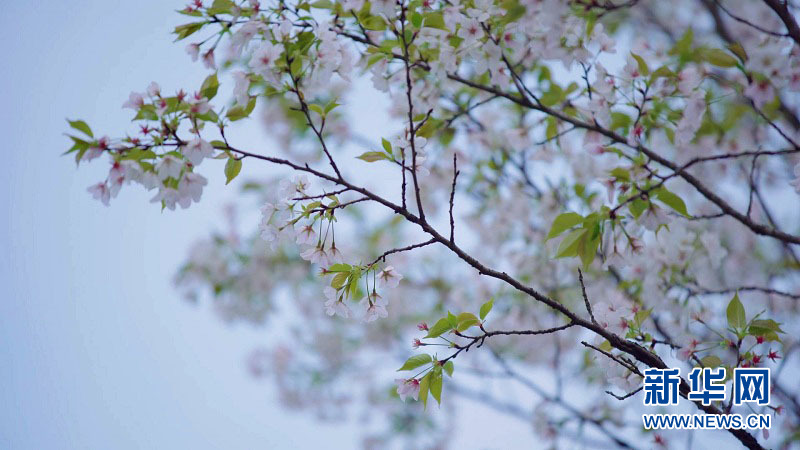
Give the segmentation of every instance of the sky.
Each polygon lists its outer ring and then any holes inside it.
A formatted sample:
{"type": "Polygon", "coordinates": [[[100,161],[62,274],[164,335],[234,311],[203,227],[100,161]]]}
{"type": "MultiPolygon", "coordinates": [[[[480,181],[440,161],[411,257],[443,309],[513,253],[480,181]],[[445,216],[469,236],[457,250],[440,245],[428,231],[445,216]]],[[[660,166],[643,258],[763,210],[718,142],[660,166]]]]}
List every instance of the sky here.
{"type": "MultiPolygon", "coordinates": [[[[356,424],[320,424],[309,415],[282,410],[270,385],[256,382],[247,374],[244,361],[251,350],[266,342],[268,333],[248,325],[224,325],[208,308],[184,302],[170,281],[191,243],[220,225],[223,205],[237,193],[236,187],[223,189],[223,174],[203,172],[210,180],[201,202],[186,210],[162,213],[142,189],[124,189],[108,209],[90,197],[85,188],[105,178],[105,164],[86,164],[76,169],[73,158],[60,156],[68,147],[66,118],[86,120],[98,134],[119,135],[129,130],[130,112],[119,108],[131,90],[142,91],[154,79],[166,90],[200,85],[206,72],[190,61],[181,44],[172,44],[171,30],[182,18],[173,11],[183,4],[155,0],[120,2],[79,0],[74,1],[4,2],[0,19],[0,39],[7,49],[0,75],[2,162],[0,169],[0,357],[0,447],[5,449],[94,448],[353,448],[360,441],[356,424]]],[[[505,424],[477,437],[468,430],[483,429],[496,418],[474,404],[461,419],[463,441],[489,448],[509,445],[514,436],[531,436],[528,424],[505,424]]],[[[262,139],[265,135],[246,130],[249,139],[262,139]]]]}

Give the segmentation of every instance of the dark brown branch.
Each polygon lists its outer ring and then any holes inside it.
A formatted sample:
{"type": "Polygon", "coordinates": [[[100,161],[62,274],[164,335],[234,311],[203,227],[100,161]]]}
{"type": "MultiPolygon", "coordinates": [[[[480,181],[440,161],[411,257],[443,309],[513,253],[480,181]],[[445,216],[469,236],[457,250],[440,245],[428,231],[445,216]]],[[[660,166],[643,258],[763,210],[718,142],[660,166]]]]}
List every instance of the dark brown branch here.
{"type": "Polygon", "coordinates": [[[460,172],[458,171],[457,166],[457,155],[458,154],[454,153],[453,158],[453,178],[449,202],[449,209],[450,231],[450,241],[454,243],[454,234],[455,224],[453,211],[454,207],[454,198],[456,186],[457,179],[460,172]]]}
{"type": "Polygon", "coordinates": [[[621,401],[624,400],[633,396],[639,392],[644,388],[640,387],[622,396],[620,396],[608,390],[604,392],[621,401]]]}
{"type": "Polygon", "coordinates": [[[800,45],[800,27],[789,9],[787,1],[771,0],[763,0],[765,4],[771,8],[778,16],[784,24],[787,30],[788,35],[795,41],[796,45],[800,45]]]}
{"type": "Polygon", "coordinates": [[[412,177],[419,218],[424,221],[425,217],[421,199],[420,187],[417,178],[417,151],[415,142],[416,130],[413,119],[414,115],[413,110],[412,91],[411,68],[411,64],[409,52],[409,47],[411,43],[407,41],[405,30],[406,16],[406,8],[404,4],[401,8],[401,15],[400,19],[401,28],[400,32],[404,58],[403,59],[405,70],[406,94],[408,110],[409,141],[412,154],[412,177]]]}
{"type": "Polygon", "coordinates": [[[433,239],[420,243],[410,245],[405,247],[392,249],[385,252],[378,257],[372,262],[367,266],[373,266],[380,261],[385,261],[385,258],[389,255],[402,252],[408,251],[430,245],[437,242],[433,239]]]}
{"type": "Polygon", "coordinates": [[[726,14],[732,19],[738,22],[748,26],[763,33],[773,36],[778,37],[787,37],[790,35],[787,33],[780,33],[769,30],[754,23],[735,14],[724,6],[720,0],[713,0],[717,7],[726,14]]]}
{"type": "Polygon", "coordinates": [[[587,295],[583,277],[582,272],[579,267],[578,271],[579,277],[579,281],[581,289],[582,296],[588,313],[591,319],[592,323],[597,324],[597,322],[593,314],[592,308],[587,295]]]}

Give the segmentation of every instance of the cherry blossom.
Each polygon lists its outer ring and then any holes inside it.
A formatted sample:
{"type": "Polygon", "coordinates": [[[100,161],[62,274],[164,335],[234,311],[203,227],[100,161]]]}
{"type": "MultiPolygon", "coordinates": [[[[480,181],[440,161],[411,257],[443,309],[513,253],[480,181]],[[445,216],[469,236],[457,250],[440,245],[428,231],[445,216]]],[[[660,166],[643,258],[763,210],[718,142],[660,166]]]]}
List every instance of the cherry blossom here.
{"type": "Polygon", "coordinates": [[[180,159],[172,155],[165,155],[157,165],[156,168],[158,176],[161,181],[171,178],[178,179],[184,167],[185,163],[180,159]]]}
{"type": "Polygon", "coordinates": [[[135,110],[139,110],[144,104],[144,98],[142,94],[135,92],[131,92],[127,101],[123,104],[123,108],[129,108],[135,110]]]}
{"type": "Polygon", "coordinates": [[[197,61],[199,57],[200,47],[200,45],[196,43],[190,43],[192,44],[188,44],[185,48],[186,53],[190,55],[192,61],[197,61]]]}
{"type": "Polygon", "coordinates": [[[418,379],[396,379],[395,382],[397,385],[397,393],[402,401],[406,401],[406,398],[410,397],[417,401],[420,388],[418,379]]]}
{"type": "Polygon", "coordinates": [[[397,273],[395,269],[391,266],[388,266],[379,272],[378,276],[378,280],[381,287],[392,288],[396,288],[403,277],[401,274],[397,273]]]}
{"type": "Polygon", "coordinates": [[[91,186],[87,189],[94,199],[101,201],[105,206],[109,206],[110,198],[110,191],[108,187],[105,182],[101,182],[91,186]]]}
{"type": "Polygon", "coordinates": [[[343,301],[336,290],[328,286],[324,289],[324,293],[327,299],[325,303],[325,311],[328,316],[338,315],[344,318],[348,318],[352,315],[352,311],[350,309],[343,301]]]}
{"type": "Polygon", "coordinates": [[[181,148],[183,155],[195,166],[199,165],[203,160],[205,158],[212,157],[214,150],[210,143],[207,142],[198,137],[189,142],[181,148]]]}

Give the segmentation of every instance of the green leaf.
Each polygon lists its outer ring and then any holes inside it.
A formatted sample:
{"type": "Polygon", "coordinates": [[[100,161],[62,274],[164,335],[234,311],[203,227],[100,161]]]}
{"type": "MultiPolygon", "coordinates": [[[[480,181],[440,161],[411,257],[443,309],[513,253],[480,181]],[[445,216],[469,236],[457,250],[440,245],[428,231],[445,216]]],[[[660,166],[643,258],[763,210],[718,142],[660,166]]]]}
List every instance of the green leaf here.
{"type": "Polygon", "coordinates": [[[419,401],[422,402],[424,409],[426,408],[427,404],[428,393],[429,393],[430,380],[432,376],[432,372],[428,372],[420,381],[419,401]]]}
{"type": "Polygon", "coordinates": [[[766,329],[772,331],[780,333],[786,333],[780,328],[780,324],[775,321],[771,319],[756,319],[751,322],[750,327],[753,328],[753,327],[766,329]]]}
{"type": "Polygon", "coordinates": [[[392,148],[391,144],[387,139],[383,138],[382,137],[381,141],[383,149],[388,153],[386,154],[392,154],[392,148]]]}
{"type": "Polygon", "coordinates": [[[635,313],[634,319],[637,324],[641,324],[649,317],[651,313],[651,309],[642,309],[635,313]]]}
{"type": "Polygon", "coordinates": [[[600,241],[599,234],[592,238],[588,232],[580,240],[576,250],[583,264],[584,269],[588,269],[595,258],[600,241]]]}
{"type": "Polygon", "coordinates": [[[434,338],[439,336],[451,330],[453,327],[447,319],[444,318],[439,320],[430,328],[428,333],[424,338],[434,338]]]}
{"type": "Polygon", "coordinates": [[[246,106],[237,105],[228,110],[226,116],[229,120],[234,121],[240,120],[246,118],[251,114],[255,107],[256,103],[256,97],[251,97],[246,106]]]}
{"type": "Polygon", "coordinates": [[[72,128],[82,132],[88,136],[93,138],[93,134],[88,124],[82,120],[67,120],[69,124],[72,128]]]}
{"type": "Polygon", "coordinates": [[[737,59],[729,54],[723,50],[714,48],[715,49],[708,49],[704,54],[705,60],[711,64],[720,67],[735,67],[738,63],[737,59]]]}
{"type": "Polygon", "coordinates": [[[738,57],[741,61],[746,62],[748,58],[747,54],[745,50],[739,42],[734,42],[726,46],[728,49],[738,57]]]}
{"type": "Polygon", "coordinates": [[[298,57],[297,57],[291,62],[290,66],[290,70],[291,74],[295,77],[297,77],[301,74],[302,68],[302,59],[298,57]]]}
{"type": "Polygon", "coordinates": [[[564,99],[564,91],[558,84],[552,83],[549,90],[540,96],[540,102],[545,106],[550,107],[555,105],[560,102],[564,99]]]}
{"type": "Polygon", "coordinates": [[[657,69],[651,74],[651,82],[656,80],[659,78],[663,77],[667,78],[671,78],[675,76],[674,72],[666,66],[662,66],[657,69]]]}
{"type": "Polygon", "coordinates": [[[414,27],[418,28],[422,26],[423,18],[423,17],[420,13],[416,12],[415,12],[411,14],[411,22],[414,27]]]}
{"type": "Polygon", "coordinates": [[[331,111],[337,107],[341,105],[334,100],[332,100],[324,107],[324,112],[326,115],[331,111]]]}
{"type": "Polygon", "coordinates": [[[346,281],[350,274],[349,272],[338,272],[333,278],[331,282],[331,287],[338,290],[344,286],[346,281]]]}
{"type": "Polygon", "coordinates": [[[443,368],[446,373],[451,377],[452,377],[454,369],[454,364],[451,359],[444,364],[443,368]]]}
{"type": "Polygon", "coordinates": [[[377,31],[386,30],[386,23],[384,19],[380,16],[371,16],[362,22],[365,29],[370,30],[377,31]]]}
{"type": "Polygon", "coordinates": [[[458,319],[455,315],[448,311],[447,316],[446,318],[449,324],[454,328],[458,326],[458,319]]]}
{"type": "Polygon", "coordinates": [[[479,324],[480,320],[472,313],[465,312],[458,315],[457,318],[458,323],[456,327],[457,331],[461,332],[466,330],[475,325],[479,324]]]}
{"type": "Polygon", "coordinates": [[[216,72],[206,78],[203,83],[200,90],[202,96],[206,97],[209,100],[213,99],[216,95],[219,87],[219,83],[216,72]]]}
{"type": "Polygon", "coordinates": [[[423,27],[434,28],[449,31],[445,24],[442,12],[429,12],[424,15],[423,27]]]}
{"type": "Polygon", "coordinates": [[[154,121],[159,119],[154,106],[150,104],[145,104],[139,109],[136,115],[133,120],[150,120],[154,121]]]}
{"type": "Polygon", "coordinates": [[[481,320],[484,320],[493,307],[493,299],[490,299],[490,300],[483,304],[480,309],[479,313],[481,320]]]}
{"type": "Polygon", "coordinates": [[[326,269],[328,273],[329,272],[346,272],[348,273],[352,270],[352,266],[348,264],[340,263],[336,263],[326,269]]]}
{"type": "Polygon", "coordinates": [[[325,116],[325,112],[322,106],[315,104],[309,104],[308,107],[313,111],[317,113],[321,116],[325,116]]]}
{"type": "Polygon", "coordinates": [[[441,405],[442,378],[441,372],[438,376],[434,375],[430,383],[430,392],[432,396],[436,399],[438,404],[441,405]]]}
{"type": "Polygon", "coordinates": [[[630,181],[630,171],[622,167],[618,167],[613,169],[612,169],[610,173],[616,180],[621,181],[630,181]]]}
{"type": "Polygon", "coordinates": [[[232,8],[235,6],[233,0],[214,0],[211,6],[208,10],[209,15],[223,14],[227,14],[231,12],[232,8]]]}
{"type": "Polygon", "coordinates": [[[686,206],[683,200],[678,196],[665,188],[662,187],[656,191],[656,199],[686,217],[690,217],[687,210],[686,206]]]}
{"type": "Polygon", "coordinates": [[[205,24],[205,22],[198,22],[194,23],[189,23],[181,25],[175,27],[173,33],[177,35],[176,41],[184,39],[197,31],[202,28],[205,24]]]}
{"type": "Polygon", "coordinates": [[[722,361],[718,356],[712,355],[707,355],[701,359],[701,363],[703,364],[703,367],[715,368],[720,366],[722,365],[722,361]]]}
{"type": "Polygon", "coordinates": [[[551,116],[547,116],[546,139],[551,140],[555,138],[558,134],[558,128],[556,119],[551,116]]]}
{"type": "Polygon", "coordinates": [[[431,355],[422,353],[424,354],[418,354],[408,358],[401,368],[397,371],[406,371],[415,369],[424,365],[432,362],[432,358],[431,355]]]}
{"type": "Polygon", "coordinates": [[[686,53],[691,49],[693,41],[693,32],[690,27],[679,40],[675,44],[669,52],[670,55],[681,55],[686,53]]]}
{"type": "Polygon", "coordinates": [[[556,254],[556,258],[569,257],[577,255],[577,248],[579,243],[579,239],[589,230],[581,228],[570,232],[559,245],[556,254]]]}
{"type": "Polygon", "coordinates": [[[648,76],[650,72],[648,67],[646,63],[642,57],[632,52],[630,52],[631,56],[636,60],[639,73],[643,76],[648,76]]]}
{"type": "Polygon", "coordinates": [[[568,212],[560,215],[555,219],[547,236],[546,240],[556,237],[568,229],[578,224],[582,223],[584,219],[583,216],[573,212],[568,212]]]}
{"type": "Polygon", "coordinates": [[[367,162],[374,162],[388,159],[385,153],[374,151],[370,151],[362,154],[357,157],[357,158],[367,162]]]}
{"type": "Polygon", "coordinates": [[[434,133],[438,127],[438,125],[435,120],[429,119],[424,125],[417,130],[416,136],[426,138],[430,138],[434,133]]]}
{"type": "Polygon", "coordinates": [[[742,330],[746,325],[746,315],[744,307],[739,298],[737,292],[728,304],[726,312],[728,324],[733,330],[742,330]]]}
{"type": "Polygon", "coordinates": [[[226,163],[224,171],[226,178],[226,185],[230,183],[240,172],[242,167],[242,160],[230,157],[226,163]]]}
{"type": "Polygon", "coordinates": [[[780,324],[771,319],[755,319],[757,320],[752,320],[748,328],[748,334],[755,336],[760,336],[771,342],[776,341],[781,342],[781,340],[777,333],[786,333],[780,328],[780,324]]]}
{"type": "Polygon", "coordinates": [[[500,19],[501,24],[508,24],[516,21],[524,15],[526,11],[526,7],[522,5],[519,0],[507,0],[502,2],[501,7],[507,11],[500,19]]]}

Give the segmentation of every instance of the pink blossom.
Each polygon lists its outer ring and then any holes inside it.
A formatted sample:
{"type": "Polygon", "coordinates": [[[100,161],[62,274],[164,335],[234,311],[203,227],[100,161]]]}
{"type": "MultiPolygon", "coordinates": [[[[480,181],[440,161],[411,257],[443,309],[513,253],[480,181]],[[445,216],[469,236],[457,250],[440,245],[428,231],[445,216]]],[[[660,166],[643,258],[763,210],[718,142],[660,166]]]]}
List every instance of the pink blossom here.
{"type": "Polygon", "coordinates": [[[109,206],[110,198],[110,192],[108,186],[103,182],[91,186],[86,190],[91,194],[94,199],[99,200],[106,206],[109,206]]]}
{"type": "Polygon", "coordinates": [[[123,103],[122,107],[131,109],[137,111],[144,105],[144,99],[142,94],[135,92],[131,92],[127,101],[123,103]]]}
{"type": "Polygon", "coordinates": [[[403,402],[408,397],[415,399],[413,400],[418,400],[419,391],[420,391],[419,381],[416,379],[396,379],[395,382],[397,385],[397,393],[403,402]]]}

